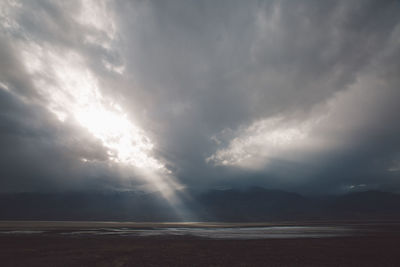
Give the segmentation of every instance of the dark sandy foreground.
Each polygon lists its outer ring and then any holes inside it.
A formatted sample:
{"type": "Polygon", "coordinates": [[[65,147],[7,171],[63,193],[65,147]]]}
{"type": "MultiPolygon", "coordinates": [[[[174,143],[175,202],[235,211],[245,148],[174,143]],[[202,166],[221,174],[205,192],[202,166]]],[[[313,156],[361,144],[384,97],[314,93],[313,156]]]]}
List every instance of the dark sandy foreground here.
{"type": "Polygon", "coordinates": [[[234,240],[220,240],[202,239],[190,237],[135,237],[101,236],[97,237],[79,236],[31,235],[27,236],[15,235],[4,236],[0,237],[0,266],[400,266],[400,238],[388,235],[378,236],[293,239],[234,240]]]}

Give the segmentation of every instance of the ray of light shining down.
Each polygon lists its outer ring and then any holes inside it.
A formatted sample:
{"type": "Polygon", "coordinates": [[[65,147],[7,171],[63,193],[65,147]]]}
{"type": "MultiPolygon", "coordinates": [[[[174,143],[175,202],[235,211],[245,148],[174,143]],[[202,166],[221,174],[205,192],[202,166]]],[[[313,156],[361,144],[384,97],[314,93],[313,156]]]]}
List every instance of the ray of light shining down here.
{"type": "MultiPolygon", "coordinates": [[[[96,76],[90,69],[84,57],[77,50],[36,41],[35,37],[27,33],[15,43],[21,52],[21,61],[30,75],[36,90],[46,101],[46,108],[50,111],[62,122],[76,122],[96,139],[101,142],[102,146],[106,149],[108,161],[117,164],[130,167],[144,179],[146,183],[151,184],[168,202],[178,215],[185,219],[182,203],[175,192],[183,188],[176,180],[172,173],[162,161],[153,156],[154,144],[142,129],[136,125],[120,105],[110,97],[102,94],[99,81],[96,76]]],[[[82,5],[80,14],[75,19],[77,23],[91,29],[83,33],[84,42],[98,44],[108,51],[112,50],[112,43],[115,39],[117,30],[112,14],[108,14],[107,7],[107,1],[96,1],[89,4],[86,0],[82,5]]],[[[122,76],[124,66],[116,66],[103,60],[104,67],[122,76]]],[[[14,29],[20,27],[17,21],[12,21],[14,29]]],[[[91,159],[81,158],[81,162],[89,162],[91,159]]],[[[20,5],[10,6],[10,9],[22,7],[20,5]]],[[[19,96],[23,101],[24,95],[19,96]]]]}
{"type": "MultiPolygon", "coordinates": [[[[139,170],[146,180],[152,184],[162,195],[182,218],[186,217],[183,213],[183,206],[175,191],[183,189],[161,161],[151,156],[154,145],[144,132],[131,121],[121,107],[111,99],[101,94],[96,77],[85,67],[84,60],[77,53],[70,51],[62,56],[56,53],[49,47],[45,49],[37,45],[24,45],[23,50],[24,63],[27,69],[32,75],[40,78],[33,80],[39,93],[48,100],[48,109],[55,114],[60,121],[65,121],[72,118],[99,140],[107,150],[108,159],[113,162],[133,167],[139,170]]],[[[88,159],[82,159],[85,163],[88,159]]]]}

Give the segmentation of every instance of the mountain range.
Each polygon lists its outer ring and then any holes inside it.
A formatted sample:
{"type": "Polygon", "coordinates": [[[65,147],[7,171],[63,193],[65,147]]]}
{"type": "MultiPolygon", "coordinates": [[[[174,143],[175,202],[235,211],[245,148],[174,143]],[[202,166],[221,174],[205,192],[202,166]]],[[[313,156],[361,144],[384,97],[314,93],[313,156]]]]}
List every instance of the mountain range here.
{"type": "MultiPolygon", "coordinates": [[[[318,220],[385,220],[400,219],[400,194],[380,191],[373,191],[355,192],[341,195],[319,196],[305,196],[295,193],[277,190],[271,190],[259,187],[242,189],[213,190],[192,195],[191,199],[185,201],[185,207],[193,213],[191,220],[200,221],[247,222],[318,220]]],[[[90,221],[94,220],[109,221],[177,221],[182,220],[171,209],[166,202],[158,194],[131,192],[82,192],[60,193],[26,193],[0,194],[0,220],[81,220],[90,221]]]]}

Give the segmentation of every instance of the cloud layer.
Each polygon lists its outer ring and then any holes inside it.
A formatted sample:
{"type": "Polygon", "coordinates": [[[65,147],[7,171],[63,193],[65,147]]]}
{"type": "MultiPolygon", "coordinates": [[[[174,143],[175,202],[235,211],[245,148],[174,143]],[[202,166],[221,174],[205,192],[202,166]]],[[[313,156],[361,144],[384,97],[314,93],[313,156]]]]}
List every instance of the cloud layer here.
{"type": "Polygon", "coordinates": [[[0,4],[0,143],[1,191],[142,189],[175,190],[258,185],[317,194],[369,188],[399,190],[400,126],[398,122],[400,91],[400,32],[399,3],[395,1],[338,1],[330,3],[315,1],[153,1],[5,1],[0,4]]]}

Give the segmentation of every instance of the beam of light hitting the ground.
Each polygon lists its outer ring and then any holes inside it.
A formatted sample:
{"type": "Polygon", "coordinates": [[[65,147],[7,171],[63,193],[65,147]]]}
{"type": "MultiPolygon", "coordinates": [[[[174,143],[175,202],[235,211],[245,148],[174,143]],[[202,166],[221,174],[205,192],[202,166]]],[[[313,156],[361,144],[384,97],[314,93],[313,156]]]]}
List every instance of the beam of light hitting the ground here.
{"type": "MultiPolygon", "coordinates": [[[[84,60],[77,53],[71,52],[65,54],[61,57],[59,53],[53,52],[51,48],[44,48],[37,45],[25,45],[22,54],[24,63],[28,71],[34,77],[34,84],[40,94],[48,100],[48,108],[62,122],[72,119],[76,121],[96,138],[106,148],[109,161],[126,166],[131,166],[145,177],[145,181],[152,184],[168,202],[175,211],[183,220],[188,219],[180,199],[177,195],[177,191],[182,191],[183,187],[178,183],[171,173],[161,161],[152,156],[154,145],[145,132],[135,125],[121,107],[110,98],[103,95],[99,89],[97,79],[85,66],[84,60]]],[[[83,159],[83,162],[87,162],[91,159],[83,159]]]]}

